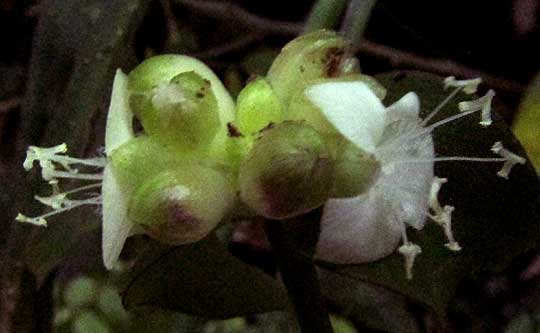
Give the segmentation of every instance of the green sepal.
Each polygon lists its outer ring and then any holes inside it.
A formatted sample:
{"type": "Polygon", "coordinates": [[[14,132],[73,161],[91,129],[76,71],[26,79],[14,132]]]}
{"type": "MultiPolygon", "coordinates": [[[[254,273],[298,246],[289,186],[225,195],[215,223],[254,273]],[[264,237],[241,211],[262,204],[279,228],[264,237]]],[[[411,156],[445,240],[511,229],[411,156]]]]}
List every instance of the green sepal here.
{"type": "Polygon", "coordinates": [[[305,213],[321,205],[328,199],[332,185],[333,161],[330,151],[322,136],[310,126],[300,122],[283,122],[262,131],[245,160],[241,163],[239,173],[239,184],[241,197],[248,206],[260,215],[272,219],[284,219],[305,213]]]}
{"type": "Polygon", "coordinates": [[[378,178],[381,166],[374,156],[360,149],[346,139],[340,138],[337,144],[337,149],[335,153],[335,163],[332,192],[331,197],[334,198],[353,197],[362,194],[372,186],[378,178]]]}
{"type": "Polygon", "coordinates": [[[288,43],[282,50],[275,60],[268,72],[268,80],[284,105],[288,105],[290,99],[294,93],[308,81],[319,78],[336,77],[340,75],[339,65],[343,55],[346,44],[345,40],[334,32],[324,30],[320,30],[312,33],[301,36],[288,43]]]}
{"type": "Polygon", "coordinates": [[[130,199],[128,206],[128,217],[135,223],[142,226],[150,236],[164,243],[177,245],[195,242],[209,234],[229,212],[234,203],[235,197],[234,189],[225,175],[213,169],[193,163],[188,163],[174,168],[168,168],[145,181],[134,192],[130,199]]]}

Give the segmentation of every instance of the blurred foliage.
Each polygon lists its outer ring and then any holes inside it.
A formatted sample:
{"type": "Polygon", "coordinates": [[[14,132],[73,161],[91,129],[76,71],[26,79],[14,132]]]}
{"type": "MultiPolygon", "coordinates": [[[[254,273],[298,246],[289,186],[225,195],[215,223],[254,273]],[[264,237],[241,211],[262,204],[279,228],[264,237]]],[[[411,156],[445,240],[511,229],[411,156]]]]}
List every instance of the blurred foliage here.
{"type": "MultiPolygon", "coordinates": [[[[55,314],[54,323],[56,332],[97,333],[105,332],[162,333],[184,332],[205,333],[273,333],[277,332],[290,333],[299,332],[293,315],[286,312],[273,312],[245,317],[238,317],[226,320],[210,320],[191,316],[161,309],[141,308],[131,313],[126,312],[122,305],[119,289],[106,278],[83,275],[70,281],[64,285],[57,285],[55,314]]],[[[332,322],[336,333],[351,333],[356,332],[355,328],[346,320],[338,316],[332,316],[332,322]]]]}
{"type": "Polygon", "coordinates": [[[128,309],[144,306],[152,306],[210,318],[228,318],[244,315],[285,309],[288,305],[287,293],[278,282],[257,269],[242,262],[232,256],[214,234],[210,235],[199,242],[177,247],[166,246],[150,240],[140,255],[135,266],[129,273],[130,279],[124,294],[124,302],[128,309]]]}
{"type": "Polygon", "coordinates": [[[530,85],[522,98],[519,108],[514,120],[513,127],[513,131],[522,144],[537,171],[540,171],[540,72],[530,85]]]}

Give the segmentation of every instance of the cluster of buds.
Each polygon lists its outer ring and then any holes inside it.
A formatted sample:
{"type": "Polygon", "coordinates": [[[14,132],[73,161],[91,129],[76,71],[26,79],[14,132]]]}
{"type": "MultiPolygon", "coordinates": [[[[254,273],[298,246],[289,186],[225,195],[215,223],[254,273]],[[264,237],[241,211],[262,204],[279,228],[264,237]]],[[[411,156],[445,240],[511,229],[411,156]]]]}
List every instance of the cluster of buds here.
{"type": "Polygon", "coordinates": [[[454,238],[451,227],[452,206],[441,205],[437,197],[441,186],[448,180],[434,176],[434,163],[447,161],[504,162],[499,176],[507,179],[512,166],[526,161],[496,143],[491,150],[501,157],[435,156],[432,134],[439,127],[471,114],[481,112],[481,126],[490,126],[493,90],[476,100],[460,102],[458,114],[430,124],[431,119],[461,91],[471,95],[476,92],[481,79],[459,80],[451,77],[444,80],[444,87],[455,89],[426,118],[420,119],[420,101],[413,91],[388,107],[382,104],[386,91],[374,78],[359,73],[355,59],[345,57],[346,42],[334,32],[319,31],[298,38],[289,43],[275,60],[267,75],[250,81],[240,93],[235,104],[216,76],[205,65],[189,57],[174,55],[159,56],[146,60],[127,76],[120,71],[116,75],[107,123],[105,143],[106,158],[83,160],[65,157],[66,147],[30,148],[24,168],[30,169],[35,161],[39,161],[45,179],[53,185],[53,196],[37,199],[53,208],[53,212],[34,218],[19,216],[20,221],[45,225],[45,217],[85,204],[103,205],[103,241],[104,261],[107,268],[114,267],[127,236],[142,232],[168,244],[184,244],[199,241],[234,213],[234,207],[247,207],[251,214],[273,220],[284,220],[323,206],[320,235],[316,250],[316,258],[342,264],[371,262],[397,251],[404,256],[407,277],[411,279],[414,260],[422,249],[407,239],[407,226],[422,230],[428,218],[440,226],[448,240],[446,247],[453,252],[462,248],[454,238]],[[61,193],[58,188],[58,179],[67,177],[83,180],[97,179],[103,182],[61,193]],[[67,199],[71,194],[101,185],[101,195],[82,200],[67,199]],[[104,169],[101,173],[86,175],[73,168],[74,163],[104,169]],[[143,133],[135,135],[132,125],[134,116],[142,123],[143,133]]]}

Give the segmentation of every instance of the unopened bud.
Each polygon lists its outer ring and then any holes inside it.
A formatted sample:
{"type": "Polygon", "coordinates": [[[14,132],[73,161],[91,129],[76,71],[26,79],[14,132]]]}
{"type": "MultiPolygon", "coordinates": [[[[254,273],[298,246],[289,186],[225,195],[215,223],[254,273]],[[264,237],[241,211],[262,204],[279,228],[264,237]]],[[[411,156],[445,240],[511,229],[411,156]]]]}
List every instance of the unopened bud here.
{"type": "Polygon", "coordinates": [[[158,139],[163,144],[176,147],[192,149],[208,145],[214,138],[218,130],[220,123],[216,99],[212,91],[210,81],[191,71],[178,74],[169,81],[161,83],[150,91],[143,94],[132,93],[130,104],[135,114],[140,119],[146,133],[158,139]]]}
{"type": "Polygon", "coordinates": [[[305,86],[305,83],[311,80],[321,78],[336,77],[340,75],[340,65],[346,44],[344,39],[333,32],[321,30],[296,38],[285,46],[273,63],[268,73],[268,79],[283,104],[287,105],[293,93],[299,89],[305,86]]]}
{"type": "Polygon", "coordinates": [[[131,191],[140,186],[142,182],[156,175],[166,168],[169,168],[189,158],[184,155],[181,159],[169,152],[153,138],[148,136],[140,136],[127,142],[114,150],[110,158],[113,171],[118,183],[125,190],[131,191]]]}
{"type": "Polygon", "coordinates": [[[263,78],[259,78],[247,84],[240,93],[237,99],[237,117],[235,123],[242,134],[249,135],[257,132],[272,123],[282,122],[282,107],[281,103],[273,89],[267,81],[263,78]]]}
{"type": "Polygon", "coordinates": [[[264,130],[259,138],[255,141],[251,151],[240,166],[239,177],[240,193],[244,202],[258,214],[271,219],[284,219],[305,213],[323,204],[329,196],[332,185],[333,162],[328,147],[319,133],[305,123],[285,122],[264,130]]]}
{"type": "Polygon", "coordinates": [[[143,126],[147,132],[156,133],[157,138],[166,143],[171,143],[183,153],[191,148],[208,154],[210,158],[220,161],[228,159],[225,147],[228,141],[227,124],[234,120],[235,105],[230,95],[214,72],[207,66],[199,60],[187,56],[170,54],[156,56],[146,60],[129,73],[128,80],[128,85],[130,97],[130,106],[135,114],[140,115],[140,109],[154,108],[152,104],[171,104],[168,102],[176,100],[180,101],[179,95],[174,92],[174,81],[182,80],[181,88],[184,95],[188,96],[187,100],[193,100],[193,93],[195,93],[195,113],[191,115],[183,112],[176,121],[186,120],[187,124],[182,125],[179,129],[165,121],[159,123],[154,130],[146,128],[153,125],[144,125],[146,121],[142,120],[143,126]],[[169,89],[162,90],[160,98],[153,99],[155,92],[161,86],[169,86],[169,89]],[[209,81],[210,93],[206,94],[197,88],[206,88],[209,81]],[[216,134],[215,124],[216,114],[218,121],[218,128],[216,134]],[[216,104],[216,108],[211,107],[214,97],[216,104]],[[206,143],[209,138],[214,138],[208,146],[206,143]],[[166,130],[160,133],[160,126],[164,126],[166,130]],[[193,72],[186,77],[179,74],[193,72]],[[205,82],[201,84],[201,78],[205,82]]]}
{"type": "Polygon", "coordinates": [[[231,185],[224,175],[215,170],[194,164],[190,164],[164,171],[144,182],[133,194],[128,205],[128,216],[135,223],[142,226],[150,236],[164,243],[177,245],[195,242],[203,238],[211,232],[227,214],[234,202],[235,195],[231,185]]]}

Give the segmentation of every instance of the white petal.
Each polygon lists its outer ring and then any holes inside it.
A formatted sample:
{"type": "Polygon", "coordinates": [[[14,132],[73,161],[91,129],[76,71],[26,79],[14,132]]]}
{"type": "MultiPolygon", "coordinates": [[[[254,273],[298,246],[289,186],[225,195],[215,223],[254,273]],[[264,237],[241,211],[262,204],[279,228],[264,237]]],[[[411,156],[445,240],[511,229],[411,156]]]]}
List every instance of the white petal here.
{"type": "Polygon", "coordinates": [[[412,92],[409,92],[396,102],[388,107],[386,110],[387,112],[387,123],[406,117],[417,119],[419,118],[420,105],[420,101],[416,93],[412,92]]]}
{"type": "Polygon", "coordinates": [[[384,257],[391,254],[399,244],[402,226],[393,218],[390,210],[386,209],[386,204],[379,194],[369,196],[363,195],[358,197],[343,199],[331,199],[326,203],[321,223],[321,231],[316,250],[316,258],[339,264],[352,264],[370,262],[384,257]]]}
{"type": "Polygon", "coordinates": [[[356,81],[354,82],[331,82],[314,85],[306,89],[304,93],[312,103],[318,107],[331,124],[344,136],[359,147],[364,150],[371,153],[375,153],[375,147],[378,143],[383,133],[385,122],[385,109],[381,102],[365,83],[356,81]]]}
{"type": "Polygon", "coordinates": [[[125,242],[128,236],[132,235],[133,224],[127,217],[127,200],[124,195],[114,177],[113,171],[110,164],[105,167],[103,177],[102,187],[103,209],[102,240],[103,261],[106,268],[110,270],[114,268],[117,262],[125,242]]]}
{"type": "Polygon", "coordinates": [[[120,69],[118,69],[114,79],[110,103],[107,118],[105,137],[105,150],[107,155],[110,156],[111,152],[127,141],[134,137],[132,125],[133,116],[129,106],[128,84],[127,77],[120,69]]]}

